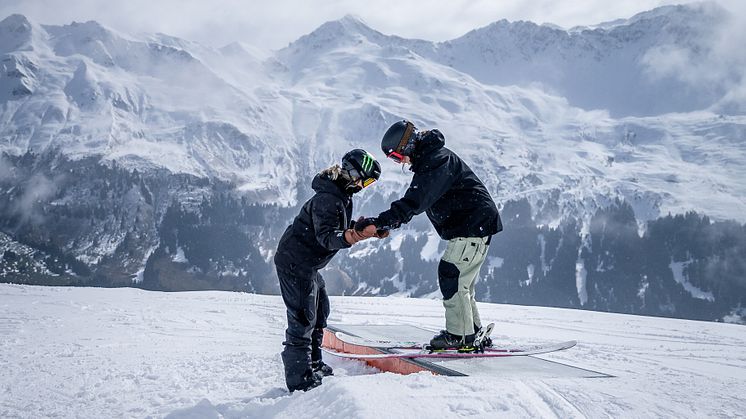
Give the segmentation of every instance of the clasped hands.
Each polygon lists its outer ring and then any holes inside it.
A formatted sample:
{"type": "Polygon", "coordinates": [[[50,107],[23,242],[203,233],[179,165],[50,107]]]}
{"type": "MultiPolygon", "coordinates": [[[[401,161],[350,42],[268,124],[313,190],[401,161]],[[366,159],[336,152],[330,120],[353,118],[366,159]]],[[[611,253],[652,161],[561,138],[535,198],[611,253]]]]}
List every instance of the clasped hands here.
{"type": "Polygon", "coordinates": [[[362,216],[354,223],[354,228],[348,229],[345,232],[345,240],[352,245],[360,241],[375,237],[381,239],[389,236],[389,231],[384,229],[378,229],[376,225],[377,219],[375,218],[367,218],[362,216]]]}

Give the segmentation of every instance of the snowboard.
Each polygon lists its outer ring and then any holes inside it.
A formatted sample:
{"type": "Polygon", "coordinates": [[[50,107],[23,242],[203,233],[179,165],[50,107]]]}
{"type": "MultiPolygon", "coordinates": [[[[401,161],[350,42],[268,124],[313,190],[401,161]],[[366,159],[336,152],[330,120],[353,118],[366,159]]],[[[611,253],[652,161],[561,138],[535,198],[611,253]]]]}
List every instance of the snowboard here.
{"type": "Polygon", "coordinates": [[[338,352],[334,350],[326,348],[321,348],[326,352],[333,355],[344,358],[365,359],[428,358],[456,359],[469,358],[491,358],[535,355],[544,354],[563,350],[571,348],[577,344],[575,340],[560,343],[539,345],[494,348],[490,347],[484,348],[484,352],[459,352],[456,350],[437,351],[433,352],[416,348],[411,348],[394,347],[389,349],[395,349],[401,352],[374,354],[354,354],[338,352]]]}
{"type": "MultiPolygon", "coordinates": [[[[381,340],[372,340],[361,338],[340,332],[336,332],[335,336],[343,342],[356,345],[378,348],[418,349],[430,350],[428,343],[419,343],[415,341],[403,341],[381,340]]],[[[480,330],[475,337],[473,346],[476,348],[480,348],[482,341],[489,337],[493,330],[495,325],[494,323],[491,323],[480,330]]],[[[491,350],[490,346],[480,349],[491,350]]]]}

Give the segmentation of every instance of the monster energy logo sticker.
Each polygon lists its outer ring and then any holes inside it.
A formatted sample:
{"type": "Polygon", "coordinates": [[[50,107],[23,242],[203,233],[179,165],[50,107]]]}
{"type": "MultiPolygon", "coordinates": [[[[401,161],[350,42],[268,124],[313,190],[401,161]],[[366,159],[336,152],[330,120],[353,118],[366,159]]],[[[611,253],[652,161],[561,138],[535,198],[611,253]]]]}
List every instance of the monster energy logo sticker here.
{"type": "Polygon", "coordinates": [[[365,172],[368,172],[373,168],[374,160],[372,156],[369,156],[371,155],[367,153],[363,155],[362,167],[365,172]]]}

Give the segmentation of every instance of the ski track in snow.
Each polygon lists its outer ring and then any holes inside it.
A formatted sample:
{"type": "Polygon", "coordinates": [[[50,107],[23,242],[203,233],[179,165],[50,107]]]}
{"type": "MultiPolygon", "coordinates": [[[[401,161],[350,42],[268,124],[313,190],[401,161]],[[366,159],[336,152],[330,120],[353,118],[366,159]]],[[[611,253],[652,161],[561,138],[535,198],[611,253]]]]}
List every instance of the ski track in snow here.
{"type": "MultiPolygon", "coordinates": [[[[121,289],[35,287],[0,284],[0,418],[74,417],[275,418],[486,417],[743,417],[746,405],[746,326],[549,308],[488,304],[480,304],[482,318],[496,322],[495,343],[538,343],[576,339],[580,344],[569,350],[546,355],[542,358],[613,374],[615,378],[595,378],[445,377],[422,373],[406,376],[379,372],[358,361],[326,357],[326,361],[335,368],[336,376],[325,379],[323,385],[306,393],[287,394],[280,355],[285,325],[285,310],[280,297],[216,291],[168,293],[121,289]]],[[[372,324],[411,324],[434,330],[441,328],[443,311],[440,301],[404,298],[332,297],[331,323],[372,324]]]]}

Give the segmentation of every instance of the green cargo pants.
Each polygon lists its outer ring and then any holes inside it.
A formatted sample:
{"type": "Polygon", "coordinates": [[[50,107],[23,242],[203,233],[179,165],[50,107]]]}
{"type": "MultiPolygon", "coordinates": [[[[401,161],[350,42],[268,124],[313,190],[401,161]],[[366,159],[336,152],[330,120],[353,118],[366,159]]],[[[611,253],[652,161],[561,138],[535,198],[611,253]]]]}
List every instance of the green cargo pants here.
{"type": "Polygon", "coordinates": [[[472,238],[456,238],[449,240],[445,251],[438,266],[439,286],[443,296],[443,303],[446,313],[446,331],[456,335],[467,335],[475,333],[474,327],[482,327],[474,295],[478,274],[487,254],[489,237],[474,237],[472,238]]]}

